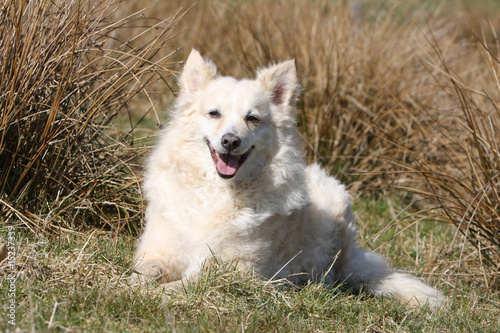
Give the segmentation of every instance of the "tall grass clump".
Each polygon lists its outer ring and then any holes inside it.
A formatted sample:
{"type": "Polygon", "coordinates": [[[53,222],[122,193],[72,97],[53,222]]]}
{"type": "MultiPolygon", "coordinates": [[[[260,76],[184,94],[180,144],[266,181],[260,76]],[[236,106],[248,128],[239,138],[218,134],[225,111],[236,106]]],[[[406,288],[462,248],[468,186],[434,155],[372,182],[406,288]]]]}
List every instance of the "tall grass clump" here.
{"type": "Polygon", "coordinates": [[[0,4],[0,200],[1,220],[20,221],[32,230],[53,233],[55,226],[71,228],[106,224],[116,229],[122,228],[124,221],[142,215],[142,199],[134,166],[142,151],[134,138],[133,129],[126,132],[118,130],[116,123],[119,115],[126,116],[130,102],[139,97],[154,109],[154,92],[149,88],[154,82],[163,80],[171,74],[168,47],[169,37],[178,17],[174,17],[151,24],[140,12],[118,19],[111,19],[118,6],[111,0],[93,1],[75,0],[69,1],[49,0],[29,1],[3,0],[0,4]],[[161,49],[164,56],[157,56],[161,49]]]}
{"type": "Polygon", "coordinates": [[[434,114],[431,125],[443,134],[438,140],[428,140],[422,143],[421,151],[416,151],[403,146],[411,156],[411,163],[402,164],[403,170],[409,172],[410,185],[399,187],[405,191],[415,193],[430,204],[413,216],[454,224],[458,230],[445,250],[445,255],[455,254],[456,263],[448,268],[448,274],[458,271],[463,271],[468,262],[475,262],[471,267],[479,268],[487,287],[500,288],[500,83],[500,54],[498,45],[490,44],[476,36],[479,45],[472,49],[466,69],[459,67],[465,64],[449,64],[444,53],[435,41],[429,41],[435,52],[435,61],[428,61],[429,67],[440,70],[441,76],[435,76],[436,83],[440,88],[441,95],[448,96],[448,117],[444,119],[434,114]],[[467,240],[476,248],[474,252],[467,251],[467,240]],[[431,156],[421,152],[434,151],[431,156]]]}

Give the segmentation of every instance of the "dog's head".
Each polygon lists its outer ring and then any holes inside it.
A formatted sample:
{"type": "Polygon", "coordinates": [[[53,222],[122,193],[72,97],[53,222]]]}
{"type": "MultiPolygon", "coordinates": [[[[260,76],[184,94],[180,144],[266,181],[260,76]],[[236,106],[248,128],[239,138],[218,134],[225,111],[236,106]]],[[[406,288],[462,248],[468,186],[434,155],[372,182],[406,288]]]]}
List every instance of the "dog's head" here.
{"type": "Polygon", "coordinates": [[[273,159],[286,135],[282,133],[289,127],[295,127],[295,102],[297,98],[298,86],[294,60],[286,61],[258,71],[255,80],[237,80],[231,77],[218,76],[216,67],[212,61],[203,59],[197,50],[193,50],[189,56],[179,79],[180,91],[177,108],[178,112],[186,115],[197,129],[196,140],[205,146],[205,153],[212,159],[215,169],[219,176],[225,179],[238,178],[245,178],[258,171],[273,159]]]}

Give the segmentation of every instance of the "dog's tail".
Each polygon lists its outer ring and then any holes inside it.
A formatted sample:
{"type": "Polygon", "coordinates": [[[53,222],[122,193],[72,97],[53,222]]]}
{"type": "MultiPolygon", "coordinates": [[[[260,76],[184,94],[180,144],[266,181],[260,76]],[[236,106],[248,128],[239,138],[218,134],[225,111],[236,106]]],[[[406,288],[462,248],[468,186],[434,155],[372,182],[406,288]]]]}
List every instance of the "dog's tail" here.
{"type": "Polygon", "coordinates": [[[438,308],[444,303],[445,297],[437,290],[423,283],[417,278],[407,274],[393,270],[389,266],[384,257],[376,253],[357,248],[352,249],[348,261],[344,264],[340,270],[341,277],[351,286],[356,289],[365,289],[376,296],[381,296],[394,297],[411,306],[422,306],[427,304],[432,308],[438,308]]]}

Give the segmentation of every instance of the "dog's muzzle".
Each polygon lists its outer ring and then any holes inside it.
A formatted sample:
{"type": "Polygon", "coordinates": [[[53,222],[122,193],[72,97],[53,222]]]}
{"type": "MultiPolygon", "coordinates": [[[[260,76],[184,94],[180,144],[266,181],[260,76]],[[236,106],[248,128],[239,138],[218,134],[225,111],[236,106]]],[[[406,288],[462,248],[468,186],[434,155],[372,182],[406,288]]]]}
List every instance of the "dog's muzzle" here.
{"type": "Polygon", "coordinates": [[[254,147],[253,146],[248,150],[244,153],[239,155],[231,153],[233,150],[238,148],[241,143],[241,139],[233,134],[227,134],[222,137],[221,142],[222,146],[229,152],[225,153],[220,153],[215,150],[211,144],[209,140],[206,140],[212,158],[215,164],[218,175],[223,178],[228,179],[232,178],[247,159],[254,147]]]}

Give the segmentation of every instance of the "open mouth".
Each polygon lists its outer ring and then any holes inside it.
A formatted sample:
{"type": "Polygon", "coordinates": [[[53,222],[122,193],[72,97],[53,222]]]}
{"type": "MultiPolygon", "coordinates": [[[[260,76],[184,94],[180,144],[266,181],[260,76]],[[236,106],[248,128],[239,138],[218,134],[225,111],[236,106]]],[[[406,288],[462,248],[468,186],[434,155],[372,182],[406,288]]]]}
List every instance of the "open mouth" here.
{"type": "Polygon", "coordinates": [[[218,152],[212,147],[211,143],[207,139],[207,144],[209,148],[211,156],[216,166],[217,172],[221,178],[229,179],[232,178],[247,159],[251,152],[254,147],[253,146],[247,151],[243,154],[237,155],[229,153],[223,154],[218,152]]]}

